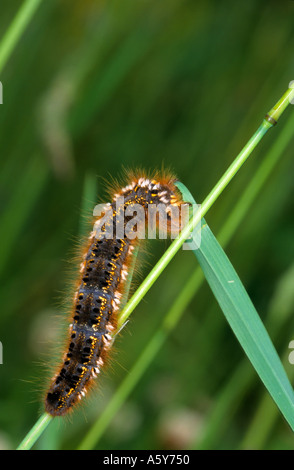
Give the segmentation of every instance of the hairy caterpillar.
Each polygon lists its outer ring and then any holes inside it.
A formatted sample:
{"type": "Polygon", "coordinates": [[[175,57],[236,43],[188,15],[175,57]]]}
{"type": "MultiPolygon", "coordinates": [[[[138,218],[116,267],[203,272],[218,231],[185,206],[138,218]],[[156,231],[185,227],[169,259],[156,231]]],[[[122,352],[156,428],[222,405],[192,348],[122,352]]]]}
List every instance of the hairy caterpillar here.
{"type": "MultiPolygon", "coordinates": [[[[111,197],[112,202],[104,206],[103,213],[96,218],[94,228],[89,237],[80,266],[80,273],[73,301],[72,314],[72,322],[69,328],[69,337],[62,363],[52,380],[45,398],[45,410],[53,416],[65,415],[84,396],[105,362],[107,353],[111,346],[117,325],[117,314],[120,308],[121,299],[128,274],[128,269],[134,248],[138,240],[137,234],[140,230],[149,216],[148,209],[163,207],[166,218],[167,232],[171,233],[173,229],[171,213],[173,209],[179,209],[185,205],[175,185],[176,178],[169,174],[156,174],[150,177],[140,174],[132,174],[127,185],[120,189],[113,190],[111,197]],[[140,208],[143,212],[144,221],[137,218],[135,225],[129,211],[140,208]],[[118,207],[118,200],[122,202],[118,207]],[[133,230],[136,224],[137,231],[133,230]]],[[[180,215],[176,215],[176,220],[179,227],[180,215]]]]}

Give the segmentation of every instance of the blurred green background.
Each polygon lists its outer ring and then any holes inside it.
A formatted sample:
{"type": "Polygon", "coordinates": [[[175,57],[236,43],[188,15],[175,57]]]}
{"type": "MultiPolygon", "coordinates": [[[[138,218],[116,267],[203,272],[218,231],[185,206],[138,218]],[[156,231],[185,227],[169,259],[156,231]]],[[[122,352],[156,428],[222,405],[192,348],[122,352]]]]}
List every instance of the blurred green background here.
{"type": "MultiPolygon", "coordinates": [[[[4,104],[0,106],[0,300],[0,337],[3,347],[3,363],[0,367],[0,448],[15,448],[42,413],[42,389],[52,353],[51,342],[58,343],[58,324],[64,313],[61,303],[69,276],[69,260],[82,230],[84,217],[104,194],[105,179],[120,176],[122,166],[152,168],[164,165],[172,168],[200,204],[294,77],[294,2],[290,0],[275,1],[161,0],[58,0],[42,2],[0,76],[4,92],[4,104]]],[[[293,449],[293,436],[242,351],[205,281],[154,361],[107,429],[97,447],[104,449],[131,449],[242,448],[293,449]]],[[[242,279],[263,321],[269,320],[268,330],[290,376],[293,372],[288,360],[288,344],[294,337],[294,286],[293,159],[294,127],[293,138],[283,151],[276,167],[225,250],[242,279]]],[[[113,359],[90,398],[70,419],[51,423],[36,448],[74,449],[101,412],[172,305],[198,264],[191,253],[180,251],[136,310],[116,343],[113,359]]],[[[249,160],[206,216],[211,229],[217,234],[294,111],[291,105],[275,129],[270,131],[249,160]]],[[[22,3],[18,0],[1,0],[0,33],[1,39],[22,3]]],[[[148,246],[149,254],[142,274],[147,273],[169,244],[154,240],[148,246]]]]}

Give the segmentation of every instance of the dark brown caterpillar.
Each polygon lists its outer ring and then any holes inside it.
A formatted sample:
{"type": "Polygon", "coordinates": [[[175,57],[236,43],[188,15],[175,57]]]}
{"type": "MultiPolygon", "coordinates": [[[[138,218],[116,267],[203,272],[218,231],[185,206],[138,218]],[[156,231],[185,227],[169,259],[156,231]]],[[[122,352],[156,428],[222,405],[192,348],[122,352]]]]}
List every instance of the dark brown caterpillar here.
{"type": "Polygon", "coordinates": [[[153,178],[132,175],[129,185],[112,192],[112,203],[104,206],[104,213],[97,218],[87,244],[81,264],[80,274],[74,299],[72,313],[72,322],[70,326],[68,343],[64,355],[62,364],[53,378],[45,399],[45,410],[53,416],[65,415],[84,396],[105,362],[107,352],[111,346],[117,323],[117,314],[120,307],[120,303],[128,273],[128,268],[134,247],[138,241],[134,236],[134,230],[128,227],[130,210],[137,204],[144,209],[144,219],[147,220],[150,205],[158,207],[163,205],[167,214],[167,231],[171,231],[171,217],[169,211],[171,207],[179,208],[183,203],[179,193],[174,184],[176,180],[173,176],[156,174],[153,178]],[[123,203],[118,207],[117,202],[123,198],[123,203]],[[118,221],[122,221],[122,225],[118,229],[118,221]],[[111,237],[106,236],[111,232],[111,237]]]}

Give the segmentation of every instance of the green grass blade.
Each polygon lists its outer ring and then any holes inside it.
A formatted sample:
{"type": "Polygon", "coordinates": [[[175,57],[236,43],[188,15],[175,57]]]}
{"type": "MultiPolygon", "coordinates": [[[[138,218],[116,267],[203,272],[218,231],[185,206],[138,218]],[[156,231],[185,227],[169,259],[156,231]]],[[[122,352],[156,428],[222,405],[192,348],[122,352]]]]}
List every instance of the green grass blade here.
{"type": "MultiPolygon", "coordinates": [[[[79,449],[91,449],[95,447],[109,424],[119,409],[159,352],[161,346],[175,326],[203,282],[204,278],[202,269],[198,266],[184,284],[183,288],[165,317],[160,327],[154,334],[125,378],[99,417],[90,429],[80,444],[79,449]]],[[[292,116],[286,124],[279,137],[254,175],[248,186],[225,222],[218,237],[224,245],[228,243],[237,228],[246,215],[253,202],[280,159],[291,138],[293,131],[294,116],[292,116]]],[[[247,386],[248,378],[247,370],[250,363],[245,362],[228,383],[224,394],[213,415],[207,431],[208,437],[204,436],[206,448],[208,448],[206,441],[210,439],[214,429],[221,429],[221,424],[228,412],[227,408],[232,401],[232,391],[241,393],[241,389],[247,386]]]]}
{"type": "MultiPolygon", "coordinates": [[[[203,218],[201,236],[201,245],[199,249],[193,250],[216,299],[233,331],[258,374],[287,421],[294,431],[294,393],[279,357],[265,328],[241,281],[232,265],[203,218]]],[[[182,183],[177,184],[182,193],[185,200],[196,203],[182,183]]]]}
{"type": "Polygon", "coordinates": [[[19,39],[35,12],[42,0],[26,0],[21,7],[18,12],[0,43],[0,74],[4,67],[19,39]]]}
{"type": "Polygon", "coordinates": [[[45,413],[44,413],[35,424],[31,429],[30,431],[19,445],[17,449],[18,450],[27,450],[31,448],[39,437],[40,435],[48,425],[51,422],[52,418],[49,414],[45,413]]]}

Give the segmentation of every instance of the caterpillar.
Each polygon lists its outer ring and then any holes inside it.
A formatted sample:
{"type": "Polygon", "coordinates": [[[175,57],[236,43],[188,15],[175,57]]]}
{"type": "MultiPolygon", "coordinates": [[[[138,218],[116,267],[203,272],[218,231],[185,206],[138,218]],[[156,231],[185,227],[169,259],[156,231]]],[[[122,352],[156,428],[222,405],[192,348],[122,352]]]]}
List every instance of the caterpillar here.
{"type": "Polygon", "coordinates": [[[61,416],[67,414],[82,398],[86,393],[106,362],[107,354],[111,347],[117,327],[117,318],[134,248],[139,241],[138,233],[146,232],[144,225],[150,215],[149,209],[162,207],[166,217],[167,233],[171,234],[180,221],[180,215],[176,215],[176,224],[172,219],[171,210],[180,208],[185,204],[175,184],[177,178],[170,174],[156,173],[150,177],[141,173],[129,175],[129,180],[125,186],[113,188],[110,195],[112,201],[103,206],[103,211],[94,218],[94,225],[84,248],[72,306],[71,319],[66,347],[61,364],[51,381],[45,397],[45,411],[53,416],[61,416]],[[136,218],[136,224],[129,213],[134,209],[143,211],[144,220],[136,218]]]}

